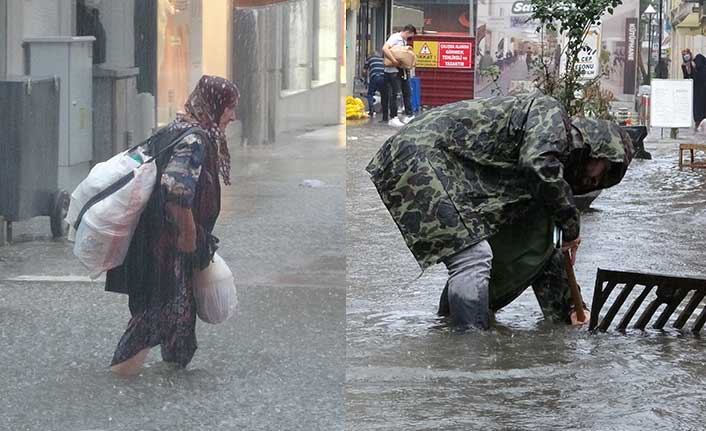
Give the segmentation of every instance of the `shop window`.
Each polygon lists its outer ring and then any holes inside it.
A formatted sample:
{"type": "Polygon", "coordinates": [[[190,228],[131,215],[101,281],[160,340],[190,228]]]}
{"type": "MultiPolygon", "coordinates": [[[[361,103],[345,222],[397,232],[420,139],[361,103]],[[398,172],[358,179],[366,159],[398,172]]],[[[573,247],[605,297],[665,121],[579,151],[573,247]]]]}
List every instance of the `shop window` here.
{"type": "Polygon", "coordinates": [[[312,21],[308,1],[301,0],[285,3],[284,8],[282,27],[283,31],[283,80],[282,84],[283,90],[292,91],[304,90],[309,88],[311,79],[311,55],[312,47],[308,36],[311,21],[312,21]]]}
{"type": "Polygon", "coordinates": [[[336,81],[337,62],[337,32],[339,16],[338,13],[339,0],[317,0],[315,4],[315,16],[317,19],[315,30],[317,34],[315,38],[316,55],[314,68],[315,72],[312,78],[320,83],[327,83],[336,81]]]}
{"type": "Polygon", "coordinates": [[[398,31],[408,24],[412,24],[420,31],[426,31],[460,33],[471,33],[470,8],[472,4],[471,0],[393,0],[392,23],[393,31],[398,31]]]}
{"type": "Polygon", "coordinates": [[[192,21],[192,14],[190,2],[186,0],[158,0],[157,19],[157,115],[158,125],[163,125],[176,118],[176,113],[182,111],[189,93],[191,64],[193,54],[191,45],[192,21]]]}

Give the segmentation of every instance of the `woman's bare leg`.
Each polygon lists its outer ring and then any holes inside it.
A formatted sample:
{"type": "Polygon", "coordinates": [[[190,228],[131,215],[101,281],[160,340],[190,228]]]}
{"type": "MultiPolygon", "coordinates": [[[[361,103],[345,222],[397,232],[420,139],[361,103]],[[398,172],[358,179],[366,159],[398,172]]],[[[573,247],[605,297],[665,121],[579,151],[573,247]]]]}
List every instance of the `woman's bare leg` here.
{"type": "Polygon", "coordinates": [[[111,371],[117,375],[126,376],[133,376],[139,374],[142,368],[143,363],[151,349],[152,348],[145,348],[132,357],[122,362],[115,365],[111,366],[111,371]]]}

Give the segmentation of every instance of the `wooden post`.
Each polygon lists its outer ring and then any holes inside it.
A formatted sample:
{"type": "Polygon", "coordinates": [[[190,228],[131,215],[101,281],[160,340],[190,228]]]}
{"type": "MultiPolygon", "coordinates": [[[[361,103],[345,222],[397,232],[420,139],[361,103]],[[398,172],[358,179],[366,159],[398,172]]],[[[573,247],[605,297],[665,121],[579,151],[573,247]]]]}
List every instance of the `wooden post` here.
{"type": "Polygon", "coordinates": [[[564,251],[564,258],[566,273],[569,282],[572,302],[574,306],[574,310],[578,321],[583,322],[586,320],[584,310],[583,299],[580,290],[580,288],[577,283],[569,251],[564,251]]]}

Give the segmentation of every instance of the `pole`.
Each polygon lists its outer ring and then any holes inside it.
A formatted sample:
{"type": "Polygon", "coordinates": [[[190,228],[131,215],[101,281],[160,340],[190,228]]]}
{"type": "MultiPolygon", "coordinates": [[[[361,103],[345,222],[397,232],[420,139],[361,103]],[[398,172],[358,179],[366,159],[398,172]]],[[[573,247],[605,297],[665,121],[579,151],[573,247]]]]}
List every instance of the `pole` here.
{"type": "Polygon", "coordinates": [[[664,0],[658,0],[660,1],[659,5],[658,18],[659,29],[658,56],[658,67],[661,67],[662,57],[662,51],[663,29],[663,4],[664,0]]]}
{"type": "Polygon", "coordinates": [[[653,34],[652,25],[652,14],[648,14],[648,56],[647,75],[647,79],[646,81],[649,86],[651,83],[651,66],[652,52],[651,54],[652,46],[652,32],[653,34]]]}

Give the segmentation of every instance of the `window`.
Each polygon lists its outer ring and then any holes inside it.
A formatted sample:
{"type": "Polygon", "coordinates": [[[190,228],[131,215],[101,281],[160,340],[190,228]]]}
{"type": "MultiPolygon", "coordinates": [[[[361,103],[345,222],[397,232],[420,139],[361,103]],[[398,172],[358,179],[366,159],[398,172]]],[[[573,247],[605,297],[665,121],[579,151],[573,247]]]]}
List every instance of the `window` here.
{"type": "Polygon", "coordinates": [[[192,25],[193,17],[189,2],[182,0],[159,0],[157,12],[157,117],[158,125],[164,125],[175,118],[177,112],[182,111],[190,91],[190,80],[191,64],[194,53],[191,45],[192,25]]]}
{"type": "Polygon", "coordinates": [[[327,83],[336,81],[337,61],[337,25],[339,17],[338,12],[339,0],[317,0],[315,3],[315,10],[314,15],[318,20],[315,30],[317,34],[314,38],[316,50],[316,54],[313,79],[321,83],[327,83]]]}
{"type": "Polygon", "coordinates": [[[468,0],[394,0],[392,16],[392,31],[398,31],[408,24],[414,25],[420,33],[423,30],[440,32],[467,33],[471,32],[469,15],[472,2],[468,0]]]}
{"type": "Polygon", "coordinates": [[[284,33],[282,38],[283,44],[283,90],[295,91],[308,89],[311,81],[311,53],[312,49],[309,37],[305,36],[309,34],[311,18],[309,11],[309,2],[304,0],[288,2],[284,5],[283,22],[282,28],[284,33]]]}

